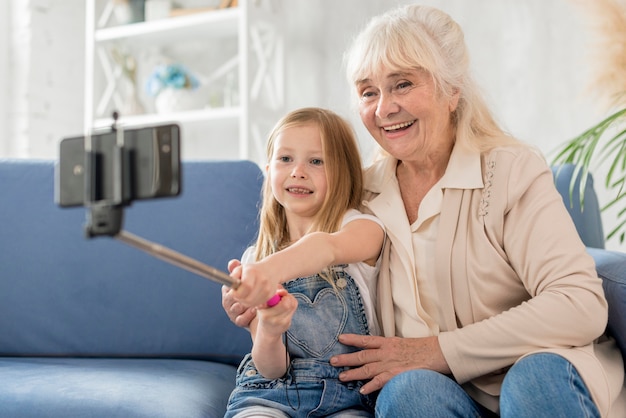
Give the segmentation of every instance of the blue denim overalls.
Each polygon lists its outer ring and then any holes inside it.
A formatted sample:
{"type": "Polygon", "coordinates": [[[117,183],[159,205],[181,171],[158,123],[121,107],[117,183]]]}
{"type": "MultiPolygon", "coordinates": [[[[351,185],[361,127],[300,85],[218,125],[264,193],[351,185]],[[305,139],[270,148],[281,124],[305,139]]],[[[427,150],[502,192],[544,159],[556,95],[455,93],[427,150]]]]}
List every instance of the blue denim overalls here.
{"type": "Polygon", "coordinates": [[[327,417],[344,410],[352,410],[350,416],[373,417],[374,398],[359,393],[362,382],[341,383],[337,378],[342,369],[331,366],[328,361],[333,355],[357,351],[354,347],[345,346],[337,341],[339,335],[343,333],[368,334],[368,324],[359,290],[353,279],[343,270],[343,266],[334,267],[336,291],[325,279],[318,275],[301,278],[285,283],[284,287],[298,300],[298,307],[293,317],[291,327],[286,334],[288,350],[291,358],[291,364],[285,376],[275,380],[265,379],[257,371],[248,353],[239,367],[236,380],[237,386],[231,395],[225,417],[233,417],[244,408],[271,408],[276,410],[276,414],[266,416],[287,417],[327,417]]]}

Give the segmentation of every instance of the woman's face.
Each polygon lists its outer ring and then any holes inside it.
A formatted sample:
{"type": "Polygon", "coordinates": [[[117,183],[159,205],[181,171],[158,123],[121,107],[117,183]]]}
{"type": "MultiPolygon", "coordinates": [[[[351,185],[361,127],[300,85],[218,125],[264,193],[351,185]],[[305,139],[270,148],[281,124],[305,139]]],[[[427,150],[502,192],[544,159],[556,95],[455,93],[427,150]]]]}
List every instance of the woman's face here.
{"type": "Polygon", "coordinates": [[[450,153],[454,139],[454,131],[449,114],[456,109],[458,101],[458,92],[450,98],[444,98],[442,94],[437,92],[432,77],[426,71],[415,69],[404,71],[391,71],[384,68],[378,73],[356,83],[357,92],[359,96],[359,111],[361,119],[370,133],[382,148],[400,161],[418,161],[441,152],[450,153]]]}

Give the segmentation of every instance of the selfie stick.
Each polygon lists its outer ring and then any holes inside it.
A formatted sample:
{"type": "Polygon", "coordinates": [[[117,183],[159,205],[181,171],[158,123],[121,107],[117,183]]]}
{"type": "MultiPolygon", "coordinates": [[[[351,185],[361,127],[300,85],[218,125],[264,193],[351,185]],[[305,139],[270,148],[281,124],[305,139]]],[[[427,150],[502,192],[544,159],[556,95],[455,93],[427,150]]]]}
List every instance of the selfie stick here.
{"type": "Polygon", "coordinates": [[[155,257],[163,260],[201,276],[232,288],[235,289],[239,286],[240,282],[224,272],[161,245],[144,239],[126,231],[121,231],[114,236],[118,240],[143,251],[155,257]]]}
{"type": "MultiPolygon", "coordinates": [[[[114,236],[118,240],[143,251],[155,257],[187,270],[191,272],[234,289],[238,288],[240,281],[217,269],[156,243],[144,239],[131,233],[122,230],[114,236]]],[[[276,294],[266,302],[268,307],[275,306],[281,299],[280,295],[276,294]]]]}
{"type": "MultiPolygon", "coordinates": [[[[240,281],[217,269],[156,243],[146,240],[131,233],[122,230],[114,236],[116,239],[141,250],[155,257],[187,270],[203,277],[235,289],[240,285],[240,281]]],[[[266,302],[268,307],[272,307],[279,303],[282,297],[276,294],[266,302]]]]}
{"type": "MultiPolygon", "coordinates": [[[[117,150],[114,163],[115,169],[115,185],[113,201],[101,202],[93,202],[91,193],[93,170],[93,157],[88,151],[86,158],[87,171],[85,192],[88,202],[92,202],[89,206],[89,211],[85,228],[86,235],[90,237],[106,235],[111,236],[126,244],[141,250],[155,257],[203,277],[234,289],[238,288],[240,281],[217,269],[159,244],[147,240],[128,232],[122,230],[123,218],[123,206],[128,203],[123,200],[123,171],[125,167],[123,151],[123,130],[116,125],[118,114],[114,112],[112,130],[117,133],[117,150]]],[[[267,306],[272,307],[280,301],[281,297],[276,294],[266,302],[267,306]]]]}

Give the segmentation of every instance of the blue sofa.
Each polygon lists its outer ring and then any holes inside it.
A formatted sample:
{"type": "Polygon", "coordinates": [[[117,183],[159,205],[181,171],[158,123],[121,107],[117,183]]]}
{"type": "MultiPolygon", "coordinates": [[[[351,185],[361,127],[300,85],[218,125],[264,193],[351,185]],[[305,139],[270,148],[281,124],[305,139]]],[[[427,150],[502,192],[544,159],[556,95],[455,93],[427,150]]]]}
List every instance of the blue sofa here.
{"type": "MultiPolygon", "coordinates": [[[[222,309],[220,285],[155,258],[110,237],[84,238],[85,208],[59,208],[54,202],[54,162],[44,161],[0,160],[0,183],[2,191],[0,244],[0,417],[222,417],[235,380],[236,366],[251,346],[249,334],[231,323],[222,309]]],[[[135,202],[125,210],[125,230],[175,250],[219,269],[226,270],[228,260],[240,257],[244,249],[254,240],[258,226],[257,214],[263,177],[257,165],[247,161],[225,162],[183,162],[183,190],[179,197],[135,202]]]]}
{"type": "MultiPolygon", "coordinates": [[[[221,307],[220,286],[108,237],[88,239],[83,235],[84,208],[61,209],[53,202],[54,162],[48,161],[0,160],[0,185],[2,192],[0,239],[0,417],[186,417],[222,417],[234,383],[237,363],[250,348],[249,333],[231,324],[221,307]]],[[[180,197],[137,202],[125,210],[125,230],[224,270],[229,259],[238,258],[256,235],[262,175],[256,164],[244,161],[183,162],[183,190],[180,197]]],[[[596,260],[611,306],[610,331],[624,337],[626,296],[626,254],[604,251],[597,208],[589,197],[583,212],[570,207],[577,226],[594,225],[588,233],[579,229],[596,260]]],[[[568,178],[568,170],[561,170],[556,182],[568,178]]],[[[588,191],[593,196],[593,187],[588,183],[588,191]]]]}

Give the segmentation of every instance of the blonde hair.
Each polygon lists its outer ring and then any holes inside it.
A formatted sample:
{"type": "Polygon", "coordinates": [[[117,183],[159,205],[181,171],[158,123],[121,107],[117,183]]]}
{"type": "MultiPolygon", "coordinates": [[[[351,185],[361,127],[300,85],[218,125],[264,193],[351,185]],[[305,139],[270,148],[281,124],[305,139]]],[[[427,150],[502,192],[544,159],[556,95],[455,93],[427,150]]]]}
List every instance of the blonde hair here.
{"type": "MultiPolygon", "coordinates": [[[[348,209],[357,208],[361,202],[363,179],[361,160],[354,132],[350,124],[340,116],[329,110],[310,107],[292,111],[279,120],[269,135],[266,151],[268,162],[272,156],[276,139],[283,130],[294,127],[313,124],[319,128],[322,145],[325,172],[328,186],[323,203],[309,232],[319,231],[332,233],[339,230],[344,214],[348,209]]],[[[271,188],[271,170],[264,180],[262,206],[260,216],[260,227],[256,245],[256,259],[259,260],[289,245],[290,240],[285,210],[275,198],[271,188]]]]}
{"type": "Polygon", "coordinates": [[[407,5],[393,9],[382,15],[373,18],[361,33],[355,38],[351,47],[344,56],[347,76],[350,83],[354,84],[383,69],[394,71],[422,69],[428,72],[432,77],[438,92],[448,98],[458,91],[460,95],[457,108],[452,115],[452,121],[456,128],[456,141],[483,152],[499,145],[521,143],[500,129],[480,93],[477,85],[471,76],[469,68],[469,56],[462,29],[449,15],[435,8],[418,5],[407,5]]]}

